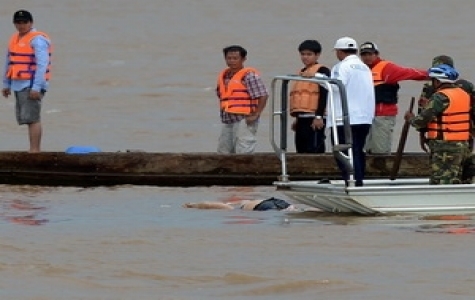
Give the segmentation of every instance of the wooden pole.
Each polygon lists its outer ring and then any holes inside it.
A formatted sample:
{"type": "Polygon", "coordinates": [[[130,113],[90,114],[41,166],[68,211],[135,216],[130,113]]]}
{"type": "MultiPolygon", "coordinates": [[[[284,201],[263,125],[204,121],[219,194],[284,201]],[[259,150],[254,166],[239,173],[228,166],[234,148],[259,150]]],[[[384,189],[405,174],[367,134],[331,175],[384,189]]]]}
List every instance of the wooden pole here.
{"type": "MultiPolygon", "coordinates": [[[[408,121],[405,121],[402,130],[398,146],[394,160],[392,168],[390,175],[390,180],[395,180],[397,176],[400,166],[404,149],[406,143],[408,132],[409,132],[410,124],[408,121]]],[[[409,110],[411,113],[413,110],[415,101],[415,97],[412,97],[411,100],[409,110]]]]}

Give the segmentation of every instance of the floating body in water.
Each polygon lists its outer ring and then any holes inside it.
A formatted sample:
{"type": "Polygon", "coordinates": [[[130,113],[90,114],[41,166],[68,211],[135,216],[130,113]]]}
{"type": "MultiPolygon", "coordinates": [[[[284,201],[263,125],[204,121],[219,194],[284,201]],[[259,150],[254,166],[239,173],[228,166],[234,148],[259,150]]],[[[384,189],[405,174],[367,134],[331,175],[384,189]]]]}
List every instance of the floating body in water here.
{"type": "Polygon", "coordinates": [[[261,200],[243,200],[239,202],[235,203],[209,202],[189,203],[185,203],[183,206],[186,208],[209,209],[222,209],[229,210],[237,208],[250,211],[256,211],[279,210],[292,211],[297,210],[293,205],[283,200],[272,197],[267,199],[261,200]]]}

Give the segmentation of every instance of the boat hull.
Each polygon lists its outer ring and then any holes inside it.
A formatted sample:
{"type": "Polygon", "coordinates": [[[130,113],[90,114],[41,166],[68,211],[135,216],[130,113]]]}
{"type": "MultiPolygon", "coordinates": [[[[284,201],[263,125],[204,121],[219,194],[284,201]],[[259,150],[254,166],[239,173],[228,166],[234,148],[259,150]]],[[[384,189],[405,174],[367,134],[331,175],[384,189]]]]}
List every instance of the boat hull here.
{"type": "Polygon", "coordinates": [[[343,181],[339,180],[326,183],[320,183],[316,181],[282,182],[275,182],[276,187],[295,202],[305,204],[331,213],[350,213],[366,215],[387,214],[470,214],[475,213],[475,184],[445,185],[429,185],[428,179],[416,179],[376,180],[365,180],[363,187],[346,187],[343,181]]]}

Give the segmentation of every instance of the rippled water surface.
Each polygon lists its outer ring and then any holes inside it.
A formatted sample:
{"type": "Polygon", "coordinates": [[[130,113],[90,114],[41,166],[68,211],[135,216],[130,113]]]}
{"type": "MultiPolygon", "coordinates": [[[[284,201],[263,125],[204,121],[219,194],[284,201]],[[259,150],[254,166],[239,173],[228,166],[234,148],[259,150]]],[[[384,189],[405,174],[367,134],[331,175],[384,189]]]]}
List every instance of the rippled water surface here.
{"type": "MultiPolygon", "coordinates": [[[[473,260],[475,221],[470,216],[463,220],[436,220],[419,216],[396,216],[371,218],[332,216],[319,213],[304,213],[224,211],[183,209],[181,205],[189,201],[221,201],[283,197],[271,187],[236,188],[226,187],[169,188],[124,186],[113,188],[43,188],[31,186],[0,186],[0,299],[48,300],[53,299],[363,299],[475,299],[475,274],[473,260]]],[[[473,0],[415,2],[407,0],[262,1],[206,0],[198,1],[52,0],[28,1],[6,1],[0,11],[0,39],[5,45],[13,29],[10,18],[15,10],[25,8],[33,12],[37,28],[50,34],[55,46],[52,83],[43,103],[44,151],[62,151],[72,145],[94,145],[105,151],[132,149],[161,152],[214,152],[220,127],[216,98],[213,91],[217,74],[224,66],[221,49],[230,44],[241,44],[249,50],[247,65],[257,67],[268,85],[274,75],[293,73],[301,65],[296,48],[303,39],[314,38],[323,43],[322,63],[331,66],[337,61],[331,49],[336,38],[349,35],[361,42],[372,40],[378,44],[384,57],[404,65],[427,68],[434,55],[452,54],[463,77],[475,81],[473,57],[473,0]]],[[[0,101],[0,150],[27,150],[26,128],[15,125],[12,98],[0,101]]],[[[407,108],[410,97],[418,95],[422,83],[404,82],[400,93],[401,113],[407,108]]],[[[258,151],[270,151],[268,111],[260,122],[258,151]]],[[[416,135],[411,131],[406,150],[418,151],[416,135]]],[[[399,138],[400,116],[393,143],[399,138]]]]}
{"type": "Polygon", "coordinates": [[[271,187],[236,188],[228,187],[202,187],[181,189],[125,186],[113,188],[51,188],[2,186],[0,202],[0,278],[0,298],[5,299],[306,299],[312,298],[337,299],[429,299],[471,299],[474,295],[473,256],[475,221],[471,215],[459,220],[449,216],[444,220],[416,216],[365,217],[335,216],[314,212],[259,212],[235,210],[228,211],[184,209],[181,204],[192,201],[235,201],[239,199],[260,199],[270,196],[283,197],[271,187]]]}

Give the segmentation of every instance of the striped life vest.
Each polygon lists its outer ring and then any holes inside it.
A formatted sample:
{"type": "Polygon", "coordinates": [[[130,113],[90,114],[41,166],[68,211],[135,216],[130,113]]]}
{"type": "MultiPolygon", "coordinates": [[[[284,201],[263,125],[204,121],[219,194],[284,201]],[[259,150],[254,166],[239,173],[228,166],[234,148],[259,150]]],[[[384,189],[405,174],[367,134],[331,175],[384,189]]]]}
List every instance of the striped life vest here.
{"type": "Polygon", "coordinates": [[[243,68],[234,74],[227,84],[225,82],[225,76],[229,69],[225,69],[219,74],[218,81],[218,88],[220,99],[220,108],[224,111],[230,113],[247,115],[255,111],[258,105],[258,99],[251,99],[250,95],[246,86],[243,81],[244,78],[249,72],[258,73],[254,68],[243,68]]]}
{"type": "MultiPolygon", "coordinates": [[[[11,37],[8,48],[9,64],[6,75],[7,78],[11,80],[33,80],[36,69],[36,60],[34,50],[31,45],[31,40],[40,34],[49,40],[49,37],[45,33],[37,31],[31,31],[20,38],[18,33],[16,33],[11,37]]],[[[50,69],[51,61],[47,68],[45,75],[46,80],[50,80],[50,69]]],[[[49,56],[51,57],[52,52],[51,45],[49,48],[49,56]]]]}
{"type": "Polygon", "coordinates": [[[449,98],[450,103],[446,110],[438,117],[428,124],[428,139],[433,139],[449,141],[465,141],[469,140],[470,132],[470,104],[471,100],[469,95],[462,89],[457,87],[436,91],[445,95],[449,98]]]}

